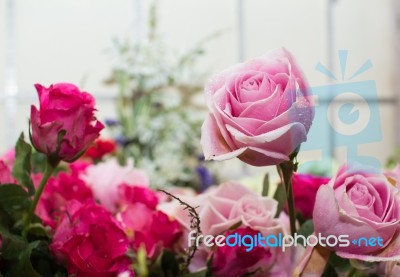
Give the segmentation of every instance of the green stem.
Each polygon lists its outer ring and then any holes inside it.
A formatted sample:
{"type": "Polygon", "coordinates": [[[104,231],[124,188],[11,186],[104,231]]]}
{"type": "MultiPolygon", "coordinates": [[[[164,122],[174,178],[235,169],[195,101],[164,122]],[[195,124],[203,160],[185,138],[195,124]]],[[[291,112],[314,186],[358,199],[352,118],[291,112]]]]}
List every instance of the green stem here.
{"type": "Polygon", "coordinates": [[[279,168],[282,174],[283,183],[285,190],[286,199],[288,204],[288,208],[290,223],[290,231],[293,236],[296,231],[296,219],[294,201],[292,185],[291,180],[293,173],[295,170],[295,165],[292,160],[279,164],[279,168]]]}
{"type": "Polygon", "coordinates": [[[51,162],[49,158],[46,163],[46,167],[43,176],[39,185],[36,191],[32,202],[27,215],[24,220],[24,224],[23,233],[25,237],[27,233],[35,211],[37,205],[41,195],[48,181],[54,170],[57,166],[59,162],[51,162]]]}

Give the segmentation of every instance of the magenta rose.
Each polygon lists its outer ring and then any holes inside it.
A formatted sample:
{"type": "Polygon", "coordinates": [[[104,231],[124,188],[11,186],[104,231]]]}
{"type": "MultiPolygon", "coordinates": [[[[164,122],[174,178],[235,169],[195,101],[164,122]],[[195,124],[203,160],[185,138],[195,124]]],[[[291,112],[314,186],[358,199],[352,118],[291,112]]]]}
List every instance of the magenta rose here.
{"type": "Polygon", "coordinates": [[[244,162],[256,166],[276,165],[284,161],[289,160],[289,156],[300,144],[306,140],[314,115],[314,108],[307,82],[293,56],[286,49],[278,49],[263,56],[232,67],[215,77],[207,84],[205,89],[207,102],[210,112],[202,127],[202,133],[201,142],[204,154],[206,159],[221,160],[237,157],[244,162]]]}
{"type": "Polygon", "coordinates": [[[160,255],[163,248],[173,250],[173,246],[178,240],[182,234],[181,227],[177,221],[168,217],[165,213],[150,208],[143,200],[126,206],[125,208],[118,216],[127,234],[131,234],[131,240],[133,249],[137,250],[141,247],[145,248],[147,256],[151,259],[155,259],[160,255]]]}
{"type": "Polygon", "coordinates": [[[372,262],[375,261],[388,261],[400,259],[400,197],[399,190],[389,182],[384,175],[370,173],[360,168],[344,166],[339,169],[339,173],[325,186],[321,186],[318,191],[313,215],[315,232],[320,234],[325,237],[332,235],[339,237],[341,235],[347,235],[350,242],[349,246],[345,247],[336,246],[331,248],[340,256],[344,258],[355,259],[372,262]],[[376,238],[375,242],[367,247],[365,241],[358,243],[359,237],[372,238],[376,238]]]}
{"type": "Polygon", "coordinates": [[[11,170],[7,164],[1,160],[0,161],[0,184],[9,184],[13,183],[15,184],[18,182],[13,178],[11,170]]]}
{"type": "Polygon", "coordinates": [[[70,162],[79,157],[99,135],[99,133],[104,127],[102,123],[98,121],[94,115],[95,107],[95,100],[89,93],[80,91],[75,85],[66,83],[58,83],[46,88],[39,84],[35,85],[39,97],[40,105],[40,111],[35,106],[31,105],[31,128],[32,132],[31,136],[32,142],[37,151],[41,152],[49,156],[54,156],[58,159],[70,162]],[[60,143],[61,132],[65,132],[60,143]]]}
{"type": "Polygon", "coordinates": [[[121,206],[128,205],[134,203],[141,203],[146,205],[150,209],[155,209],[159,202],[157,194],[152,190],[150,188],[138,186],[132,186],[124,183],[118,186],[119,200],[121,206]]]}
{"type": "Polygon", "coordinates": [[[74,200],[84,203],[88,200],[94,200],[93,194],[90,188],[75,174],[68,174],[64,172],[60,172],[56,177],[51,177],[46,186],[36,208],[36,213],[42,220],[44,224],[55,228],[63,214],[65,213],[68,202],[74,200]]]}
{"type": "Polygon", "coordinates": [[[73,200],[68,204],[67,211],[60,224],[56,229],[50,249],[56,258],[62,263],[66,265],[69,274],[79,277],[113,277],[118,275],[124,273],[128,276],[135,276],[130,266],[131,261],[126,255],[129,248],[129,242],[127,237],[124,232],[108,211],[93,202],[87,202],[83,204],[73,200]]]}
{"type": "MultiPolygon", "coordinates": [[[[268,248],[262,247],[258,245],[254,247],[251,251],[246,251],[246,246],[239,246],[231,247],[226,245],[221,247],[217,247],[213,255],[211,266],[212,274],[217,277],[234,276],[240,277],[241,276],[259,276],[269,276],[267,272],[270,267],[272,267],[274,260],[271,253],[268,248]],[[257,271],[256,275],[253,274],[257,271]]],[[[256,236],[260,233],[248,227],[246,228],[240,228],[233,231],[224,232],[225,238],[232,234],[237,234],[243,237],[243,236],[248,235],[252,237],[256,236]]]]}
{"type": "Polygon", "coordinates": [[[312,218],[315,201],[316,195],[318,190],[321,185],[325,185],[329,182],[330,178],[326,177],[316,176],[308,174],[304,174],[294,173],[292,179],[292,184],[295,206],[296,210],[301,213],[304,218],[308,219],[312,218]]]}
{"type": "Polygon", "coordinates": [[[159,199],[157,193],[153,190],[149,188],[140,186],[132,186],[124,183],[118,186],[119,200],[120,207],[121,212],[117,216],[121,223],[125,231],[129,236],[133,249],[136,250],[143,246],[149,259],[154,259],[158,257],[164,247],[173,251],[173,246],[182,235],[181,225],[175,220],[166,215],[165,213],[156,209],[159,203],[159,199]]]}

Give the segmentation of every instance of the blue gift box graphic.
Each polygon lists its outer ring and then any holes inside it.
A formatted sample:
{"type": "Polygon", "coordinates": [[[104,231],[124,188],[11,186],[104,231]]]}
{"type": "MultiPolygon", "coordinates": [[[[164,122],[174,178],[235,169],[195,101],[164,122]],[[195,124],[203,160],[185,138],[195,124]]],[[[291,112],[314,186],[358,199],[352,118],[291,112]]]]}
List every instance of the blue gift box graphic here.
{"type": "MultiPolygon", "coordinates": [[[[314,150],[320,150],[322,154],[322,160],[331,160],[335,148],[340,147],[345,147],[347,155],[347,162],[358,162],[377,170],[381,168],[379,160],[374,157],[361,155],[357,146],[361,145],[378,142],[382,140],[382,136],[377,91],[375,81],[371,80],[352,82],[345,82],[344,78],[347,56],[347,51],[339,51],[339,58],[342,74],[342,82],[328,85],[315,87],[311,88],[312,94],[315,101],[315,117],[311,128],[307,137],[307,141],[301,145],[301,151],[314,150]]],[[[372,63],[368,60],[352,76],[349,80],[353,79],[372,67],[372,63]]],[[[335,76],[319,63],[316,68],[319,71],[333,79],[338,80],[335,76]]]]}

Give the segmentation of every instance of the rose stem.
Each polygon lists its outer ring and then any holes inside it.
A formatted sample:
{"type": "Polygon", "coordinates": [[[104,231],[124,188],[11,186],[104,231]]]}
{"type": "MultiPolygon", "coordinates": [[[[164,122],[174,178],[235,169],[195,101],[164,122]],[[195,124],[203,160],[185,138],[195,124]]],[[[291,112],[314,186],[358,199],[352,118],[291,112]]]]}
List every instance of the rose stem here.
{"type": "Polygon", "coordinates": [[[39,185],[35,193],[33,201],[31,204],[27,215],[24,219],[23,235],[26,236],[28,231],[29,225],[30,224],[37,205],[41,195],[48,181],[54,170],[57,166],[59,162],[60,161],[55,161],[49,157],[48,158],[46,164],[44,173],[39,185]]]}
{"type": "Polygon", "coordinates": [[[285,190],[286,198],[288,204],[288,208],[290,223],[290,229],[292,236],[296,232],[296,228],[295,223],[296,219],[295,215],[295,211],[293,193],[292,185],[291,180],[293,173],[295,170],[295,164],[294,164],[292,159],[284,162],[278,165],[281,172],[285,190]]]}

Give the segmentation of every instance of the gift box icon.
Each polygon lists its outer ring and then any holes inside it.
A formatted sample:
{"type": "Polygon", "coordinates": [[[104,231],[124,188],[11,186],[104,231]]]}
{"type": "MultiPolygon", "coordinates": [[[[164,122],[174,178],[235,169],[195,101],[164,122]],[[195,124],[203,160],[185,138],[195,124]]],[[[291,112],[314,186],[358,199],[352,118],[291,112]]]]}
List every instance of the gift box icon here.
{"type": "MultiPolygon", "coordinates": [[[[347,155],[347,162],[358,162],[377,170],[382,166],[377,158],[360,154],[358,149],[360,145],[378,142],[382,140],[382,136],[377,91],[375,81],[371,80],[353,82],[355,81],[350,81],[373,66],[369,60],[360,67],[352,76],[349,80],[344,80],[344,74],[346,65],[347,51],[339,51],[339,58],[342,74],[342,82],[311,88],[313,97],[315,100],[315,117],[306,142],[302,144],[301,150],[320,150],[322,153],[322,160],[329,160],[333,155],[335,148],[340,147],[345,147],[347,155]]],[[[338,79],[324,67],[318,63],[317,70],[336,80],[338,79]]]]}

